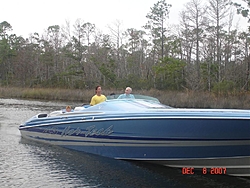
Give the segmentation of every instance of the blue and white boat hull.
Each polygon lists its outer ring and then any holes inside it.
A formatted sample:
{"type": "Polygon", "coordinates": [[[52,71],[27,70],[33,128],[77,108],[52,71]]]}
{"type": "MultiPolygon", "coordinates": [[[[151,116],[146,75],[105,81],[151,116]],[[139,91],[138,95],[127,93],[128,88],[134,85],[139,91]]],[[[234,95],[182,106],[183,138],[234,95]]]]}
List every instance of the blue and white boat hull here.
{"type": "MultiPolygon", "coordinates": [[[[91,107],[85,110],[56,116],[51,116],[38,118],[38,116],[34,117],[23,124],[19,128],[23,137],[28,139],[61,146],[70,149],[86,152],[116,159],[141,161],[154,163],[171,167],[201,169],[224,168],[223,174],[238,176],[250,176],[250,112],[247,110],[201,110],[193,109],[151,108],[131,110],[126,109],[119,111],[114,111],[111,104],[118,105],[118,101],[110,102],[111,110],[106,112],[104,106],[109,106],[108,101],[101,106],[91,107]]],[[[146,102],[130,102],[120,101],[123,107],[131,103],[136,106],[141,105],[146,105],[146,102]]]]}

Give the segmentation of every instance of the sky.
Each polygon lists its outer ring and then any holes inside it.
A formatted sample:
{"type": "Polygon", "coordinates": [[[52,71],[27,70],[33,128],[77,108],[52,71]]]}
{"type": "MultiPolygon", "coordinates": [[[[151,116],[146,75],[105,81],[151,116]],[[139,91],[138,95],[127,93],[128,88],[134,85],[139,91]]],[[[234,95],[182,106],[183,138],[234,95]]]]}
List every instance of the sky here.
{"type": "MultiPolygon", "coordinates": [[[[147,20],[146,15],[150,12],[150,8],[154,6],[154,4],[158,2],[158,0],[2,0],[0,6],[0,22],[7,21],[12,26],[13,32],[19,36],[27,37],[32,33],[38,32],[36,33],[42,34],[49,26],[58,25],[60,26],[65,25],[67,19],[73,25],[79,18],[85,22],[89,22],[95,24],[96,28],[104,32],[107,30],[108,26],[114,26],[115,22],[119,21],[124,29],[132,28],[141,29],[142,26],[146,24],[147,20]]],[[[176,23],[179,19],[179,12],[183,9],[183,5],[190,0],[166,0],[167,3],[173,5],[170,9],[169,22],[176,23]]]]}
{"type": "MultiPolygon", "coordinates": [[[[0,6],[0,23],[6,21],[11,25],[13,30],[12,33],[23,36],[24,38],[29,37],[29,35],[36,32],[42,35],[49,26],[57,25],[61,26],[66,25],[66,21],[70,22],[71,26],[80,18],[84,23],[88,22],[95,24],[96,28],[105,33],[109,30],[107,26],[114,27],[118,20],[121,24],[121,29],[125,30],[129,28],[142,29],[142,26],[146,24],[148,19],[146,17],[150,10],[159,0],[2,0],[0,6]]],[[[170,12],[168,23],[171,24],[175,24],[179,23],[179,14],[184,8],[185,4],[192,0],[166,0],[167,3],[172,5],[170,12]]]]}

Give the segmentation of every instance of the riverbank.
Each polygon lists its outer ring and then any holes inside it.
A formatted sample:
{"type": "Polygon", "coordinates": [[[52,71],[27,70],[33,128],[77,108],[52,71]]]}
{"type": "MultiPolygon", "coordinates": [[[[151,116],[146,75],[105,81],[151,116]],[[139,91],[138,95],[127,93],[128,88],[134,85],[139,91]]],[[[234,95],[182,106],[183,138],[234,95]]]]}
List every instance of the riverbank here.
{"type": "MultiPolygon", "coordinates": [[[[150,89],[152,90],[133,90],[133,94],[138,94],[147,95],[158,98],[162,103],[173,107],[196,108],[225,108],[246,109],[250,109],[250,93],[243,93],[223,95],[216,95],[212,93],[204,92],[184,92],[162,91],[156,90],[150,89]]],[[[39,100],[54,101],[77,102],[80,104],[86,103],[87,104],[89,103],[90,99],[94,94],[94,90],[74,90],[55,88],[20,88],[0,87],[0,98],[9,98],[26,99],[30,100],[32,99],[39,100]]],[[[108,95],[111,93],[119,94],[124,92],[123,90],[103,89],[103,94],[108,95]]]]}

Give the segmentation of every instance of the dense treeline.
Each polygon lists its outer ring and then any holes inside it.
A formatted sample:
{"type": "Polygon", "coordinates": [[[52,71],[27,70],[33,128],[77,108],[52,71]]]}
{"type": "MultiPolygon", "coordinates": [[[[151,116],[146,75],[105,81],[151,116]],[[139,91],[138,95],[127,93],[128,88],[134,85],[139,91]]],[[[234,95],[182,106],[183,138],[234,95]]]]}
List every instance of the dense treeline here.
{"type": "MultiPolygon", "coordinates": [[[[43,35],[37,33],[31,34],[29,38],[24,38],[11,33],[12,25],[6,21],[0,22],[0,86],[43,87],[52,87],[77,89],[86,88],[94,88],[98,83],[108,88],[123,88],[128,85],[136,89],[148,89],[177,90],[212,91],[218,93],[250,91],[250,32],[246,26],[242,26],[246,31],[234,27],[234,18],[236,14],[236,7],[243,16],[248,17],[248,11],[239,4],[233,4],[228,0],[207,0],[203,3],[199,0],[191,0],[180,13],[180,23],[175,25],[168,24],[171,5],[166,3],[165,0],[160,0],[150,8],[149,13],[146,15],[148,22],[143,25],[141,30],[130,28],[125,31],[120,30],[122,24],[118,21],[110,27],[110,34],[105,34],[97,30],[94,23],[85,22],[81,19],[76,20],[72,30],[68,21],[62,26],[57,25],[49,26],[43,35]]],[[[241,0],[246,2],[250,4],[249,0],[241,0]]]]}

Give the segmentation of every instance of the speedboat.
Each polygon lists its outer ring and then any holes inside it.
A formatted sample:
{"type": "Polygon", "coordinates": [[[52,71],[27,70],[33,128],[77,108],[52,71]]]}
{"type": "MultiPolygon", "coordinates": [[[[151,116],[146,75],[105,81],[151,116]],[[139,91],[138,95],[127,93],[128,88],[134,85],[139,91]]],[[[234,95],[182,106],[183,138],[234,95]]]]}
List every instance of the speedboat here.
{"type": "Polygon", "coordinates": [[[111,97],[106,101],[97,105],[88,107],[79,107],[71,112],[56,111],[49,114],[38,114],[28,120],[19,126],[20,133],[24,138],[49,144],[53,144],[70,149],[99,155],[116,159],[134,161],[142,161],[172,167],[181,168],[183,174],[192,174],[198,171],[204,174],[222,174],[235,176],[250,177],[250,110],[226,109],[193,109],[175,108],[162,104],[157,99],[150,97],[135,97],[135,99],[116,99],[111,97]]]}

